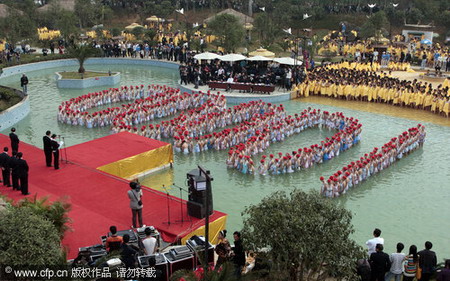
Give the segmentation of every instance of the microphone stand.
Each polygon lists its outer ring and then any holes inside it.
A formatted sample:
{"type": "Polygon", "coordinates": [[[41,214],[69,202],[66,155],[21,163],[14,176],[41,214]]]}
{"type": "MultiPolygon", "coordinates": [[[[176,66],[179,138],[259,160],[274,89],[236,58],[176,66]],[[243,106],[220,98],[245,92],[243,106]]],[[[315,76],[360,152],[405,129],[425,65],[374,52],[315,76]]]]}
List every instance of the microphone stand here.
{"type": "MultiPolygon", "coordinates": [[[[67,155],[67,151],[66,147],[65,138],[64,136],[58,135],[59,140],[61,143],[61,137],[63,141],[62,149],[64,152],[65,160],[64,158],[66,165],[68,162],[67,155]]],[[[61,164],[63,162],[63,158],[61,154],[61,158],[60,160],[61,164]]]]}
{"type": "Polygon", "coordinates": [[[166,188],[164,184],[162,187],[165,191],[167,196],[167,205],[168,217],[168,221],[163,223],[169,224],[168,225],[170,226],[171,225],[170,214],[170,200],[169,193],[166,188]]]}
{"type": "Polygon", "coordinates": [[[63,141],[63,145],[64,149],[65,159],[66,164],[68,163],[67,152],[66,141],[65,143],[65,138],[64,136],[62,137],[63,141]]]}
{"type": "Polygon", "coordinates": [[[177,222],[181,222],[183,224],[185,222],[184,219],[183,205],[182,198],[182,194],[183,188],[179,186],[174,183],[173,182],[173,186],[177,187],[178,189],[179,187],[180,193],[180,202],[181,216],[182,216],[181,220],[175,221],[177,222]]]}

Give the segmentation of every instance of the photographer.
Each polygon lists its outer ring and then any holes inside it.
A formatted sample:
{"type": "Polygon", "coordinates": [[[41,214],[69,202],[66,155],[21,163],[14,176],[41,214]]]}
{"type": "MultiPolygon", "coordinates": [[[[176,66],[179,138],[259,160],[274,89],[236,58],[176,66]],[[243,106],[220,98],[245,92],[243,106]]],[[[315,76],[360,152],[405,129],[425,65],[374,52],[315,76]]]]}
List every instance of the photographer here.
{"type": "Polygon", "coordinates": [[[136,220],[136,216],[138,217],[139,227],[143,227],[144,226],[142,220],[142,210],[143,206],[142,199],[142,195],[141,186],[136,182],[130,182],[131,191],[130,189],[128,192],[128,196],[130,200],[130,206],[132,213],[132,228],[137,228],[136,220]]]}

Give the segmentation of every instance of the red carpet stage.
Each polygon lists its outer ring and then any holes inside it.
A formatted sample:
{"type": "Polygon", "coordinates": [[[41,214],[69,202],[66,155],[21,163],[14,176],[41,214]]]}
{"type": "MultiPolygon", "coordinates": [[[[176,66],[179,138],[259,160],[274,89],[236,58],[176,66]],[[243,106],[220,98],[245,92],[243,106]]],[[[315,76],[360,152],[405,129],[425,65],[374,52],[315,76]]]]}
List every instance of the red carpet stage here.
{"type": "Polygon", "coordinates": [[[171,144],[137,135],[126,132],[122,132],[97,139],[67,148],[68,159],[72,162],[97,169],[122,178],[131,179],[152,171],[166,167],[173,163],[173,150],[171,144]]]}
{"type": "MultiPolygon", "coordinates": [[[[129,229],[131,224],[131,212],[129,206],[129,201],[126,193],[129,188],[127,181],[117,176],[96,169],[111,163],[115,163],[138,156],[171,144],[164,143],[129,133],[121,133],[109,136],[71,147],[67,149],[68,164],[62,163],[59,170],[46,167],[44,153],[40,148],[21,142],[19,148],[30,168],[29,175],[29,196],[49,196],[52,201],[66,196],[73,207],[69,215],[72,220],[71,231],[67,233],[63,241],[63,245],[68,248],[68,257],[73,258],[77,255],[79,247],[87,246],[101,243],[100,236],[105,235],[111,225],[116,225],[119,230],[129,229]]],[[[167,200],[167,194],[143,186],[143,217],[145,225],[152,225],[157,228],[166,242],[183,241],[192,235],[201,233],[204,224],[203,220],[187,216],[186,202],[183,200],[184,223],[177,222],[169,225],[165,223],[168,217],[167,208],[168,201],[170,205],[172,223],[181,220],[180,200],[172,196],[167,200]]],[[[225,226],[226,214],[215,211],[211,217],[210,237],[214,239],[218,232],[225,226]]],[[[0,185],[0,193],[16,200],[24,197],[18,192],[0,185]]],[[[0,147],[10,146],[10,141],[8,136],[0,134],[0,147]]],[[[64,151],[59,152],[64,157],[64,151]]]]}

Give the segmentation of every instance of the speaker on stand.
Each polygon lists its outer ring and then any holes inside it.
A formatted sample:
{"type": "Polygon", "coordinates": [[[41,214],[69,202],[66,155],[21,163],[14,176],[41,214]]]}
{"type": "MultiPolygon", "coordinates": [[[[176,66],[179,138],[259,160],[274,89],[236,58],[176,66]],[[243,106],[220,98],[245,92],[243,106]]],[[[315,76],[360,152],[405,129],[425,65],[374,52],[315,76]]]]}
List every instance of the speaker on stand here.
{"type": "Polygon", "coordinates": [[[189,217],[190,216],[201,219],[205,218],[206,212],[206,205],[208,205],[208,213],[210,216],[213,212],[213,205],[212,192],[209,192],[209,195],[207,199],[206,184],[206,178],[202,176],[199,169],[194,169],[187,174],[188,186],[189,193],[187,205],[189,217]],[[206,204],[206,200],[208,200],[208,204],[206,204]]]}

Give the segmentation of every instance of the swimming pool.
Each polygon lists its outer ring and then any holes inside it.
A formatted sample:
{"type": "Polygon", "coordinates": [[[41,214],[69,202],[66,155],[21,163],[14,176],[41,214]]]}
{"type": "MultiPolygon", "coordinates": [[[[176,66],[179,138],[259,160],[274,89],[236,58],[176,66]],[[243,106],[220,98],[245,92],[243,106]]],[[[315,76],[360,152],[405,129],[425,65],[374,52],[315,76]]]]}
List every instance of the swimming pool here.
{"type": "MultiPolygon", "coordinates": [[[[403,159],[388,169],[372,177],[366,182],[336,201],[354,213],[355,240],[362,245],[370,238],[375,227],[380,228],[386,241],[386,252],[394,251],[396,242],[402,242],[406,245],[416,244],[420,250],[426,240],[432,241],[439,259],[450,256],[450,247],[448,233],[450,225],[450,193],[448,189],[450,185],[450,152],[449,148],[450,126],[445,126],[447,119],[436,116],[423,122],[427,129],[427,139],[424,148],[403,159]],[[439,117],[439,124],[429,122],[439,117]]],[[[185,187],[186,173],[200,165],[211,171],[213,178],[214,208],[229,214],[227,228],[231,231],[240,229],[242,225],[241,213],[246,205],[258,203],[262,198],[277,190],[291,190],[295,188],[320,190],[319,176],[328,176],[349,162],[372,150],[373,146],[381,146],[390,139],[420,122],[408,118],[423,119],[420,112],[381,105],[369,105],[352,101],[351,106],[338,101],[314,98],[305,100],[294,100],[283,103],[288,113],[294,114],[307,107],[320,108],[331,112],[340,111],[346,115],[358,118],[363,125],[362,139],[361,143],[325,164],[317,166],[305,171],[273,177],[267,177],[244,175],[233,169],[227,169],[225,162],[227,151],[208,151],[202,154],[190,155],[175,154],[175,164],[173,169],[161,171],[141,180],[145,185],[158,189],[163,185],[169,186],[173,183],[185,187]],[[383,109],[377,113],[368,111],[373,106],[383,109]],[[398,118],[399,114],[407,118],[398,118]]],[[[101,90],[104,88],[91,88],[86,90],[60,89],[56,87],[54,72],[76,70],[76,67],[60,67],[26,73],[30,81],[28,93],[30,97],[31,113],[15,126],[21,140],[31,143],[40,147],[44,133],[48,129],[65,137],[67,145],[73,145],[109,134],[109,128],[88,129],[57,123],[56,116],[58,107],[62,101],[90,92],[101,90]]],[[[161,84],[177,87],[178,74],[176,70],[150,66],[120,64],[116,65],[91,65],[86,68],[91,70],[120,71],[122,76],[120,85],[161,84]]],[[[319,142],[325,137],[333,133],[325,130],[311,129],[289,138],[284,142],[271,145],[266,154],[293,150],[319,142]]],[[[0,79],[3,85],[19,88],[19,75],[0,79]]],[[[170,188],[172,194],[179,196],[179,189],[170,188]]],[[[2,133],[8,133],[10,128],[6,128],[2,133]]]]}

